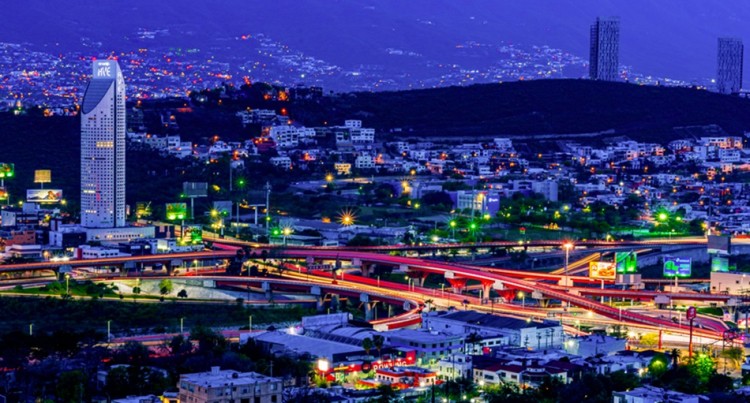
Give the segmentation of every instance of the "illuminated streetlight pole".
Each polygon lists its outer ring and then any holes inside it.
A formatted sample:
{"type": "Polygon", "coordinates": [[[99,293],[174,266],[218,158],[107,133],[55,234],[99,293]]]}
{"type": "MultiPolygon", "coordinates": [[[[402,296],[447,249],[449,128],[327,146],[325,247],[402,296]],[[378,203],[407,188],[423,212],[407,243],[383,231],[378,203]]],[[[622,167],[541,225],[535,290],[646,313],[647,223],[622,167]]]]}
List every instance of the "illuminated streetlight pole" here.
{"type": "Polygon", "coordinates": [[[573,246],[573,244],[569,242],[566,242],[563,246],[565,250],[565,259],[564,274],[565,286],[568,286],[569,284],[568,270],[569,264],[569,254],[570,250],[573,246]]]}
{"type": "Polygon", "coordinates": [[[519,297],[522,299],[522,307],[525,308],[525,293],[523,291],[519,291],[518,296],[519,297]]]}
{"type": "Polygon", "coordinates": [[[66,283],[66,295],[70,295],[69,290],[69,282],[70,274],[66,273],[65,275],[66,283]]]}

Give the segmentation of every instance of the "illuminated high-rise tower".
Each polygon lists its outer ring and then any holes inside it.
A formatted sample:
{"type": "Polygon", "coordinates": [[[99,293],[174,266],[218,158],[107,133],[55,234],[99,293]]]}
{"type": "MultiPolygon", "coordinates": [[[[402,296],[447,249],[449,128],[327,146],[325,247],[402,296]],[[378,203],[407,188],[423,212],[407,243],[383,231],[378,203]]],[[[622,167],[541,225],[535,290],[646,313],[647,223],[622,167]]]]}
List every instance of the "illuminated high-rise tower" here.
{"type": "Polygon", "coordinates": [[[108,228],[125,226],[125,172],[126,122],[125,85],[122,73],[117,62],[113,60],[94,61],[92,78],[86,89],[81,110],[81,224],[88,228],[108,228]]]}
{"type": "Polygon", "coordinates": [[[718,38],[717,72],[716,82],[718,92],[726,94],[734,94],[739,93],[742,87],[744,46],[742,40],[738,38],[718,38]]]}
{"type": "Polygon", "coordinates": [[[619,53],[620,21],[618,17],[612,17],[608,18],[597,18],[590,30],[590,51],[589,74],[591,79],[607,81],[615,81],[619,80],[619,53]]]}

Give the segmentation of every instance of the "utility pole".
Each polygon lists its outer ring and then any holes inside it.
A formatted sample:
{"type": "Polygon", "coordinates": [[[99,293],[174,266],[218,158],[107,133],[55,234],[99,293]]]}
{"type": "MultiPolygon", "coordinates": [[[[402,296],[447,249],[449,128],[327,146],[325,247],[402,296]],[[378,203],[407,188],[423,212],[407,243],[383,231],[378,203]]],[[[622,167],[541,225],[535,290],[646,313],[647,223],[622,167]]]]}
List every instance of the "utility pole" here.
{"type": "Polygon", "coordinates": [[[266,186],[265,184],[266,196],[266,208],[267,212],[266,217],[266,235],[270,234],[269,233],[269,227],[271,210],[270,205],[270,199],[271,187],[270,182],[267,181],[266,186]]]}

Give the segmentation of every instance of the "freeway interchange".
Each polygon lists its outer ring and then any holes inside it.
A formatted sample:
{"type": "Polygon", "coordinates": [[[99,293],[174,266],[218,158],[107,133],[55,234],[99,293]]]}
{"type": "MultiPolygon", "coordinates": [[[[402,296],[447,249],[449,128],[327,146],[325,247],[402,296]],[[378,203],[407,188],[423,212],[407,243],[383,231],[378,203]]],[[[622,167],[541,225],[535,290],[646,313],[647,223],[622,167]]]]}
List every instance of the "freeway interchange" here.
{"type": "MultiPolygon", "coordinates": [[[[262,279],[274,287],[321,287],[330,292],[365,295],[384,303],[406,303],[404,313],[395,317],[370,321],[376,328],[387,329],[418,324],[420,308],[426,305],[451,306],[538,320],[553,316],[562,321],[569,333],[579,333],[581,321],[591,325],[625,325],[648,331],[684,335],[689,334],[689,327],[683,321],[665,317],[663,313],[602,303],[604,298],[624,300],[654,301],[657,296],[664,296],[673,301],[693,301],[725,303],[733,296],[701,293],[667,293],[641,290],[604,288],[600,280],[578,275],[568,275],[558,272],[544,273],[476,266],[394,255],[393,252],[434,250],[438,248],[456,248],[460,245],[428,245],[421,249],[397,246],[362,248],[332,247],[282,247],[225,239],[206,239],[213,243],[215,249],[196,252],[64,261],[0,265],[0,274],[23,272],[37,273],[51,270],[58,272],[63,267],[116,267],[124,271],[128,266],[162,263],[169,269],[188,262],[203,260],[212,261],[233,259],[242,248],[252,250],[256,257],[273,249],[274,259],[281,259],[291,262],[336,262],[336,268],[343,261],[350,262],[349,267],[359,267],[362,275],[347,274],[345,279],[337,277],[336,273],[313,270],[296,265],[300,270],[285,270],[281,279],[262,279]],[[390,266],[410,277],[409,285],[377,281],[368,275],[373,265],[390,266]],[[510,303],[519,292],[543,301],[559,301],[560,305],[547,308],[510,303]],[[441,290],[423,287],[423,282],[427,275],[443,276],[451,287],[441,290]],[[465,293],[468,283],[478,284],[479,297],[465,293]],[[499,299],[488,298],[493,290],[503,298],[499,299]]],[[[705,239],[663,240],[639,242],[579,242],[576,246],[605,247],[628,246],[646,248],[666,244],[696,245],[705,244],[705,239]]],[[[700,317],[693,332],[694,336],[709,342],[722,339],[728,328],[723,322],[706,317],[700,317]]],[[[232,276],[211,276],[214,280],[228,285],[261,280],[232,276]]],[[[587,257],[570,265],[570,274],[579,274],[591,258],[587,257]]],[[[529,246],[561,247],[561,241],[528,242],[529,246]]],[[[475,247],[509,247],[518,243],[495,242],[479,245],[475,247]]]]}

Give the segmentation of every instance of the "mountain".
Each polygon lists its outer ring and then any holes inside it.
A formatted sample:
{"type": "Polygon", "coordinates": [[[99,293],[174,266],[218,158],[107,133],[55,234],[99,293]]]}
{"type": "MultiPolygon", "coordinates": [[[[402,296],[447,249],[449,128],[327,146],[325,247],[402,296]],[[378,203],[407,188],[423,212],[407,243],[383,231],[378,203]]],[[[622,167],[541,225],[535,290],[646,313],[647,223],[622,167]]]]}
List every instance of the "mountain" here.
{"type": "Polygon", "coordinates": [[[290,109],[292,116],[309,125],[319,125],[326,121],[338,124],[349,118],[363,119],[363,124],[383,130],[401,128],[403,135],[424,136],[469,136],[590,133],[613,130],[615,135],[626,135],[636,140],[664,143],[677,137],[673,127],[717,124],[730,134],[739,135],[750,130],[750,100],[691,88],[663,87],[583,80],[532,80],[506,83],[392,92],[354,93],[325,98],[320,103],[299,105],[290,109]]]}
{"type": "Polygon", "coordinates": [[[370,65],[420,74],[409,69],[419,58],[435,63],[460,63],[466,67],[492,61],[492,54],[480,60],[467,60],[455,46],[472,41],[491,44],[509,43],[560,48],[581,57],[587,58],[589,25],[598,16],[618,15],[622,22],[621,62],[644,74],[688,80],[711,78],[715,75],[716,38],[720,36],[750,37],[750,2],[742,0],[705,1],[701,0],[544,0],[509,1],[485,0],[464,1],[436,0],[228,0],[218,1],[190,0],[130,1],[80,0],[72,2],[51,2],[47,0],[29,0],[4,4],[0,19],[4,42],[31,42],[50,51],[76,48],[85,53],[104,49],[116,52],[132,48],[137,29],[168,29],[171,33],[143,43],[149,45],[210,48],[218,45],[213,39],[237,36],[246,33],[264,33],[310,55],[347,68],[370,65]],[[387,49],[396,49],[414,53],[415,57],[394,57],[387,49]]]}

